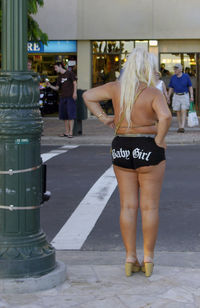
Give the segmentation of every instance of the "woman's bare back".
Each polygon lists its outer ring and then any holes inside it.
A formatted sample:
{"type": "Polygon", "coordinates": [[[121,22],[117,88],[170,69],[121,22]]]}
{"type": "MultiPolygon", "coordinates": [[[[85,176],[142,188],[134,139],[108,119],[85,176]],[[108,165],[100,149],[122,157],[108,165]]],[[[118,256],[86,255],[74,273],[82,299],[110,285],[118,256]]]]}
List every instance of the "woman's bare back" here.
{"type": "MultiPolygon", "coordinates": [[[[157,130],[156,123],[158,119],[155,111],[153,107],[153,100],[160,100],[160,104],[166,104],[165,98],[159,90],[155,88],[151,87],[147,87],[143,84],[141,84],[137,92],[141,92],[137,98],[133,106],[131,114],[131,125],[128,129],[128,124],[125,118],[123,120],[116,134],[133,134],[137,133],[148,134],[156,134],[157,130]]],[[[117,126],[121,118],[120,111],[120,83],[116,81],[113,85],[113,105],[115,117],[115,125],[117,126]]]]}

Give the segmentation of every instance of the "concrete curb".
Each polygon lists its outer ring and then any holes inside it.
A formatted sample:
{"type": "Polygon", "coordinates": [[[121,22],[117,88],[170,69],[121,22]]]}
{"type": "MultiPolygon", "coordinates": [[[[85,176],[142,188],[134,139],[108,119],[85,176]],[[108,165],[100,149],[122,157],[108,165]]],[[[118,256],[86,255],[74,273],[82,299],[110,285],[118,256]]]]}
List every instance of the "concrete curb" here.
{"type": "Polygon", "coordinates": [[[57,265],[55,269],[49,273],[40,277],[23,278],[11,279],[1,279],[0,282],[0,290],[1,294],[5,294],[3,293],[10,294],[18,294],[31,293],[39,291],[51,289],[56,287],[65,282],[66,278],[66,266],[63,262],[59,261],[57,261],[57,265]]]}
{"type": "MultiPolygon", "coordinates": [[[[41,139],[41,144],[44,145],[53,145],[57,146],[68,145],[106,145],[110,146],[113,138],[115,137],[113,136],[75,136],[75,137],[71,139],[52,136],[43,136],[41,139]]],[[[199,132],[195,134],[187,133],[183,135],[172,134],[166,136],[166,141],[167,145],[173,145],[177,144],[184,145],[189,145],[200,144],[200,134],[199,132]]]]}
{"type": "MultiPolygon", "coordinates": [[[[63,131],[64,127],[63,121],[61,121],[56,118],[43,118],[44,124],[43,136],[41,137],[41,141],[42,145],[53,145],[57,146],[68,145],[111,145],[112,140],[114,136],[114,133],[112,129],[108,127],[103,125],[101,122],[94,118],[82,121],[82,135],[75,136],[72,139],[64,137],[58,137],[63,131]]],[[[200,144],[200,127],[196,127],[192,128],[186,127],[184,134],[177,133],[177,122],[176,118],[173,118],[171,127],[166,137],[167,144],[200,144]]]]}

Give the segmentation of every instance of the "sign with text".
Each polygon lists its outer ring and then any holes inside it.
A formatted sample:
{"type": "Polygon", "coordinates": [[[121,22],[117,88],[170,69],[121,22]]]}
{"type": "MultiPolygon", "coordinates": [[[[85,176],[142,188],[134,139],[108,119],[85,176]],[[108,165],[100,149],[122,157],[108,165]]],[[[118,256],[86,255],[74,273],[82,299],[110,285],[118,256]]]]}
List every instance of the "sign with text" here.
{"type": "Polygon", "coordinates": [[[58,53],[73,52],[77,52],[77,42],[75,41],[48,41],[48,43],[49,44],[45,45],[41,42],[37,43],[38,42],[28,42],[27,47],[28,54],[29,53],[58,53]]]}

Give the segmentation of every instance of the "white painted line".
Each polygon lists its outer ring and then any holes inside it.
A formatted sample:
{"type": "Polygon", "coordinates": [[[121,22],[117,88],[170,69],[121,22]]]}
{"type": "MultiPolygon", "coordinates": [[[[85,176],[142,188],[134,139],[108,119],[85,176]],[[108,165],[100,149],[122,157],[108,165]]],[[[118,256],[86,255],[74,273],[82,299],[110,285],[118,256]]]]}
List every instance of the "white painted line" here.
{"type": "Polygon", "coordinates": [[[68,151],[54,151],[50,152],[41,154],[41,156],[43,163],[52,158],[56,156],[64,153],[68,151]]]}
{"type": "Polygon", "coordinates": [[[67,152],[66,150],[62,149],[58,149],[54,150],[51,150],[50,153],[56,153],[61,154],[67,152]]]}
{"type": "Polygon", "coordinates": [[[97,181],[92,187],[68,220],[55,237],[52,242],[52,243],[56,249],[61,250],[69,249],[70,250],[79,250],[82,246],[86,240],[93,228],[111,196],[117,185],[117,182],[114,173],[112,165],[97,181]]]}
{"type": "Polygon", "coordinates": [[[60,148],[62,149],[74,149],[80,146],[78,145],[65,145],[60,148]]]}
{"type": "Polygon", "coordinates": [[[73,149],[79,147],[79,145],[66,145],[54,150],[49,151],[51,152],[41,154],[41,156],[43,163],[52,158],[60,154],[62,154],[68,152],[68,149],[73,149]]]}

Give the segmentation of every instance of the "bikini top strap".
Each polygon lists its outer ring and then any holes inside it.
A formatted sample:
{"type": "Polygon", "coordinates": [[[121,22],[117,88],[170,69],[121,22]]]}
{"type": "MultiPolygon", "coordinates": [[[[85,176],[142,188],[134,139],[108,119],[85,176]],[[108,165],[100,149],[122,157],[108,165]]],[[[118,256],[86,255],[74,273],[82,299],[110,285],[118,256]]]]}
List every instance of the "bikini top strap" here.
{"type": "MultiPolygon", "coordinates": [[[[118,130],[120,127],[125,117],[125,114],[127,106],[125,106],[125,109],[121,115],[121,116],[116,126],[115,131],[115,135],[116,135],[118,130]]],[[[145,89],[147,88],[145,87],[143,88],[139,91],[137,92],[135,96],[134,101],[135,102],[139,96],[144,90],[145,89]]]]}

